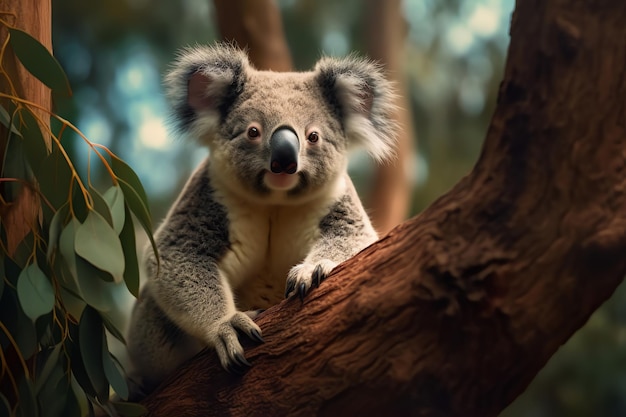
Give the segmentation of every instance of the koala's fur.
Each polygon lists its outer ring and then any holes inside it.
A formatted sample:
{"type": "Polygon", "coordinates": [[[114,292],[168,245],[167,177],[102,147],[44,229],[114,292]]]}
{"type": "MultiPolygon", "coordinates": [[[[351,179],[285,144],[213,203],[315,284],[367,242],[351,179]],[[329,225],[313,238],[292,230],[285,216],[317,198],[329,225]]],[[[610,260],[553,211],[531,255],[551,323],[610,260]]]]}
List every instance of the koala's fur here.
{"type": "Polygon", "coordinates": [[[209,147],[210,155],[195,171],[155,235],[160,257],[160,266],[148,250],[146,267],[149,278],[133,311],[128,340],[133,372],[145,391],[149,391],[183,362],[207,346],[215,348],[222,365],[229,371],[242,372],[248,365],[237,337],[238,332],[261,342],[261,330],[252,320],[255,310],[267,308],[281,301],[284,296],[303,296],[326,277],[334,267],[376,240],[377,236],[347,174],[347,150],[358,145],[364,146],[375,159],[382,160],[393,155],[396,129],[389,114],[394,110],[392,89],[376,65],[358,58],[322,58],[311,72],[281,73],[255,70],[249,63],[245,53],[231,46],[222,44],[212,47],[197,47],[183,50],[165,80],[178,129],[209,147]],[[295,139],[296,173],[272,172],[269,158],[275,159],[275,133],[281,130],[295,139]]]}

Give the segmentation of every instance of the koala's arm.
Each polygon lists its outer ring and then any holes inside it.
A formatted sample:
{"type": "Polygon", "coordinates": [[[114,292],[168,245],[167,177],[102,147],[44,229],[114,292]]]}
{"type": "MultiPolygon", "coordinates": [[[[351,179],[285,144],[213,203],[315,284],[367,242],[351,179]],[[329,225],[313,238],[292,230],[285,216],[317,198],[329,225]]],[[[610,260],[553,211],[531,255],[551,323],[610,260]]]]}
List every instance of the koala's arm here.
{"type": "Polygon", "coordinates": [[[254,339],[262,341],[260,328],[245,313],[237,312],[229,282],[218,267],[220,258],[229,247],[228,220],[225,208],[214,199],[214,191],[210,185],[205,162],[192,176],[178,200],[157,233],[156,237],[160,258],[159,267],[153,255],[149,255],[146,265],[150,280],[147,285],[158,306],[173,323],[188,334],[215,348],[224,368],[234,371],[249,365],[245,359],[242,348],[237,338],[237,329],[254,339]]]}
{"type": "Polygon", "coordinates": [[[345,193],[332,204],[327,214],[321,219],[319,224],[320,234],[302,263],[292,268],[287,277],[285,297],[297,295],[302,299],[309,289],[318,286],[338,264],[348,259],[378,239],[378,235],[372,225],[369,218],[362,205],[351,181],[347,177],[345,193]]]}

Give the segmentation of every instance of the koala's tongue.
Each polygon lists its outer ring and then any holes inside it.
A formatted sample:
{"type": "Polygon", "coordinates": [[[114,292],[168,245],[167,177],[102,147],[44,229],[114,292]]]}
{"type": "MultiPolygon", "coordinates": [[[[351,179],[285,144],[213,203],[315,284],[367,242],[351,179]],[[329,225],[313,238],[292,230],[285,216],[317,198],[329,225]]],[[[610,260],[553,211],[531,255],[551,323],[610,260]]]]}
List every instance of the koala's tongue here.
{"type": "Polygon", "coordinates": [[[274,173],[267,171],[264,178],[265,183],[270,189],[279,190],[287,190],[292,188],[296,185],[298,180],[298,176],[294,174],[278,173],[274,173]]]}

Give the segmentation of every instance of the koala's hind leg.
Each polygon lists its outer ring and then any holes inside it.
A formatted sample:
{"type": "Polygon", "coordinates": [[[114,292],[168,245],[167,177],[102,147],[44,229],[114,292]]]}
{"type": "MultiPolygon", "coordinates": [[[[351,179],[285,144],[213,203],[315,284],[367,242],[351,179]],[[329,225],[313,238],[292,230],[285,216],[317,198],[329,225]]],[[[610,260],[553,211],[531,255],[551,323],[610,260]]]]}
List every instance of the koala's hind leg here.
{"type": "Polygon", "coordinates": [[[183,331],[170,320],[160,308],[150,293],[149,288],[145,286],[136,304],[127,337],[128,349],[133,367],[129,373],[132,393],[140,397],[153,391],[157,385],[187,360],[201,351],[205,346],[204,344],[183,331]]]}

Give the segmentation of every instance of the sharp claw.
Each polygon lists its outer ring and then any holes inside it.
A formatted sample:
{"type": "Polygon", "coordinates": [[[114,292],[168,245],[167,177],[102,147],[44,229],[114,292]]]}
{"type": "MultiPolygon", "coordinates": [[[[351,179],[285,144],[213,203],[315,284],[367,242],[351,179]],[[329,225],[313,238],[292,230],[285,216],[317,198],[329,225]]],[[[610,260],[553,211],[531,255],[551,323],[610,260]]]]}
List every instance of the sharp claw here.
{"type": "Polygon", "coordinates": [[[305,283],[301,283],[298,289],[298,295],[301,301],[302,303],[304,299],[304,297],[306,294],[306,285],[305,283]]]}
{"type": "Polygon", "coordinates": [[[252,364],[247,360],[243,354],[240,354],[238,353],[234,355],[234,359],[237,363],[237,364],[241,366],[243,371],[244,370],[252,366],[252,364]]]}
{"type": "Polygon", "coordinates": [[[258,330],[254,329],[252,329],[250,333],[250,337],[254,340],[259,341],[257,342],[263,343],[265,342],[262,336],[258,330]]]}
{"type": "Polygon", "coordinates": [[[295,282],[294,280],[290,280],[289,282],[288,280],[287,287],[285,293],[285,298],[288,298],[290,293],[295,289],[295,282]]]}
{"type": "Polygon", "coordinates": [[[314,270],[312,276],[312,285],[316,287],[320,287],[319,286],[323,279],[323,273],[321,265],[317,265],[314,270]]]}

